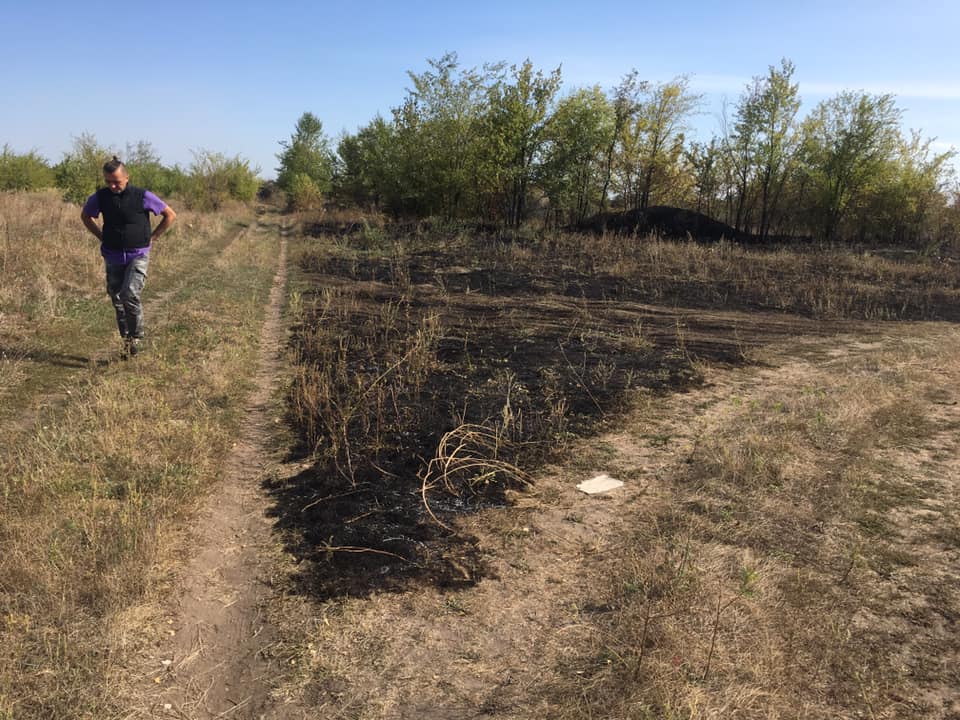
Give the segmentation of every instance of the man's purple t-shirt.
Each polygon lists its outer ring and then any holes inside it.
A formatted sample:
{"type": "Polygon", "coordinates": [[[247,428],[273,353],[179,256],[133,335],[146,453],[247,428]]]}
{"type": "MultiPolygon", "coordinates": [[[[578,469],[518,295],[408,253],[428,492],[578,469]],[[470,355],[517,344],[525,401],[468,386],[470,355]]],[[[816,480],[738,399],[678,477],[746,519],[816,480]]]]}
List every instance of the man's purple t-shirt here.
{"type": "MultiPolygon", "coordinates": [[[[150,248],[146,247],[123,251],[110,250],[101,245],[101,253],[106,263],[111,265],[126,264],[137,258],[148,256],[150,248]]],[[[159,197],[150,191],[144,191],[144,199],[143,203],[144,209],[156,215],[160,215],[167,206],[159,197]]],[[[83,207],[83,212],[92,218],[98,217],[101,211],[99,202],[96,192],[88,198],[83,207]]]]}

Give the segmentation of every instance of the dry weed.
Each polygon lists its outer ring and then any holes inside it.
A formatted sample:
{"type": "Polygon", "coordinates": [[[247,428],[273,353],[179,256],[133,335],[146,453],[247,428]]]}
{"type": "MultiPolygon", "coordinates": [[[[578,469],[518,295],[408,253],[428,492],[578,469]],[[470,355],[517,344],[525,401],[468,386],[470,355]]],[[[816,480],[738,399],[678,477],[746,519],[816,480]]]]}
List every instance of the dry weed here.
{"type": "Polygon", "coordinates": [[[606,565],[613,578],[604,602],[615,609],[601,622],[592,649],[580,662],[596,658],[589,672],[572,684],[560,683],[572,709],[560,717],[619,716],[698,718],[814,717],[941,718],[959,710],[943,665],[929,655],[956,653],[955,642],[936,630],[936,617],[960,611],[959,598],[939,592],[957,576],[939,552],[936,527],[947,521],[943,499],[952,494],[951,463],[930,463],[929,452],[957,445],[949,427],[934,421],[938,413],[928,398],[939,391],[941,359],[959,342],[955,333],[918,344],[888,339],[885,344],[813,365],[796,362],[775,372],[791,378],[762,389],[746,398],[726,398],[699,432],[694,451],[678,469],[671,508],[637,520],[641,530],[624,550],[627,562],[606,565]],[[931,526],[917,526],[914,519],[933,510],[938,516],[931,526]]]}
{"type": "Polygon", "coordinates": [[[433,519],[444,527],[450,529],[446,524],[439,520],[430,507],[430,494],[439,487],[452,496],[459,497],[465,492],[477,494],[487,494],[492,484],[504,484],[510,486],[522,486],[531,483],[530,476],[512,463],[500,459],[501,452],[509,442],[506,436],[506,424],[493,427],[471,424],[462,424],[442,436],[434,456],[422,471],[421,494],[424,505],[433,519]]]}
{"type": "Polygon", "coordinates": [[[53,190],[45,193],[0,193],[0,273],[4,280],[0,288],[0,311],[8,322],[13,322],[19,315],[38,320],[47,320],[59,314],[61,296],[79,294],[88,296],[102,287],[102,269],[95,241],[79,222],[79,207],[63,202],[53,190]]]}

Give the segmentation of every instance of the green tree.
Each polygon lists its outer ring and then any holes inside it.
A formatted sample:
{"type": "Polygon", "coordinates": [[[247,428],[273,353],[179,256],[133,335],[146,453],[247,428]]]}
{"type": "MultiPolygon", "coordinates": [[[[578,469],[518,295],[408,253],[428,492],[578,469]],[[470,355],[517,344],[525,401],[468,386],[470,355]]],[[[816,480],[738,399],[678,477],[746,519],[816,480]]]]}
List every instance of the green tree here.
{"type": "Polygon", "coordinates": [[[63,190],[65,201],[77,203],[82,203],[103,184],[103,164],[117,153],[99,145],[94,135],[89,133],[84,133],[74,138],[71,151],[65,154],[63,160],[54,168],[57,187],[63,190]]]}
{"type": "Polygon", "coordinates": [[[750,87],[739,102],[731,133],[726,117],[726,106],[723,121],[723,168],[727,186],[730,190],[728,197],[727,221],[738,231],[752,232],[751,214],[754,198],[753,194],[759,129],[754,117],[747,113],[741,113],[740,108],[756,105],[755,88],[750,87]]]}
{"type": "Polygon", "coordinates": [[[0,191],[29,191],[52,187],[55,179],[53,170],[44,158],[34,151],[30,151],[24,154],[16,154],[5,144],[0,154],[0,191]]]}
{"type": "Polygon", "coordinates": [[[477,207],[477,186],[484,178],[477,170],[480,155],[477,124],[484,106],[485,78],[493,71],[461,70],[456,53],[447,53],[439,59],[428,60],[429,69],[420,74],[408,73],[412,86],[402,104],[393,110],[397,153],[395,165],[390,169],[401,178],[395,183],[400,189],[399,205],[402,211],[423,215],[439,214],[447,219],[458,217],[477,207]]]}
{"type": "Polygon", "coordinates": [[[692,143],[686,154],[686,160],[693,176],[693,185],[696,196],[696,210],[704,214],[715,217],[717,212],[716,203],[722,187],[722,150],[719,141],[714,137],[707,143],[692,143]]]}
{"type": "Polygon", "coordinates": [[[641,119],[637,126],[642,127],[645,140],[642,146],[641,161],[642,173],[639,208],[647,208],[651,195],[657,181],[663,183],[675,167],[682,153],[686,123],[690,115],[698,109],[702,96],[689,92],[689,78],[681,77],[670,82],[658,85],[654,88],[649,100],[641,109],[641,119]]]}
{"type": "Polygon", "coordinates": [[[938,243],[938,230],[946,205],[948,182],[953,177],[950,162],[957,154],[952,150],[937,153],[932,150],[932,139],[925,139],[915,130],[908,138],[902,138],[894,156],[882,176],[875,179],[869,198],[865,200],[856,221],[857,226],[874,239],[926,249],[938,243]]]}
{"type": "Polygon", "coordinates": [[[798,140],[795,130],[795,119],[800,106],[797,84],[791,82],[795,67],[788,59],[782,59],[780,69],[770,66],[765,77],[754,79],[753,86],[742,100],[737,112],[743,123],[751,125],[752,129],[749,134],[757,143],[752,156],[756,164],[755,172],[760,207],[759,236],[764,239],[768,236],[772,218],[776,213],[798,140]]]}
{"type": "Polygon", "coordinates": [[[847,91],[820,103],[804,123],[806,169],[816,192],[815,210],[820,221],[820,235],[827,240],[834,240],[839,236],[850,209],[861,203],[889,168],[901,146],[900,123],[902,112],[896,105],[892,94],[875,95],[847,91]]]}
{"type": "Polygon", "coordinates": [[[667,82],[648,87],[639,105],[633,123],[626,128],[622,142],[621,166],[624,172],[624,191],[630,195],[630,205],[642,209],[647,207],[655,190],[666,198],[670,187],[677,177],[684,146],[685,132],[689,118],[700,106],[702,96],[690,92],[688,78],[682,76],[667,82]]]}
{"type": "Polygon", "coordinates": [[[361,128],[354,135],[344,134],[338,144],[334,186],[338,196],[362,206],[371,204],[377,207],[383,206],[395,215],[403,211],[404,180],[398,168],[400,164],[396,126],[377,115],[372,122],[361,128]]]}
{"type": "Polygon", "coordinates": [[[604,207],[605,186],[608,182],[609,149],[615,138],[616,127],[615,108],[597,85],[592,88],[578,90],[560,99],[547,124],[546,133],[547,142],[538,182],[545,190],[553,208],[574,223],[583,221],[587,215],[604,207]]]}
{"type": "Polygon", "coordinates": [[[601,211],[606,211],[611,183],[617,158],[618,147],[624,140],[624,132],[632,125],[640,108],[639,97],[648,90],[649,86],[645,81],[638,80],[638,73],[634,68],[623,79],[619,85],[615,87],[612,93],[611,101],[613,116],[613,126],[611,135],[605,148],[603,178],[601,193],[601,211]]]}
{"type": "Polygon", "coordinates": [[[125,153],[121,158],[128,169],[131,182],[136,185],[145,188],[162,195],[169,195],[167,169],[162,165],[160,157],[150,142],[141,140],[134,144],[127,144],[125,153]]]}
{"type": "Polygon", "coordinates": [[[365,149],[358,130],[357,134],[343,133],[339,139],[337,144],[332,183],[334,194],[339,198],[361,206],[368,204],[374,195],[375,189],[370,185],[368,163],[365,157],[365,149]]]}
{"type": "Polygon", "coordinates": [[[527,198],[541,150],[546,140],[545,129],[554,98],[560,86],[561,79],[559,67],[546,76],[542,71],[536,70],[528,59],[520,66],[510,66],[509,77],[499,77],[488,86],[486,110],[482,119],[484,151],[497,175],[498,194],[505,201],[504,216],[508,224],[518,227],[525,218],[527,198]]]}
{"type": "Polygon", "coordinates": [[[277,156],[279,162],[277,183],[284,191],[292,192],[294,178],[300,174],[309,177],[316,189],[323,193],[329,192],[333,173],[333,156],[328,139],[324,133],[321,121],[310,112],[304,112],[299,119],[290,140],[280,142],[282,150],[277,156]]]}

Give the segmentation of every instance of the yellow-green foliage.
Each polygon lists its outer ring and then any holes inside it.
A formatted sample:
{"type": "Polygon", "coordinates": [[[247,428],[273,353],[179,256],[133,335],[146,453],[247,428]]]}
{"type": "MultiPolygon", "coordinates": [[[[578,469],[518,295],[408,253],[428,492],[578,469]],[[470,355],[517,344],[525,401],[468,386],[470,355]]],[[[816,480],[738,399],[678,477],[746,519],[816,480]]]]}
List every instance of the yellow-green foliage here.
{"type": "Polygon", "coordinates": [[[194,154],[194,161],[190,168],[186,201],[190,207],[200,210],[216,210],[231,200],[250,202],[254,200],[260,184],[257,168],[251,168],[248,161],[238,156],[230,158],[222,154],[208,151],[201,151],[194,154]]]}
{"type": "Polygon", "coordinates": [[[33,151],[23,154],[15,154],[6,144],[0,152],[0,191],[19,190],[37,190],[53,186],[54,181],[54,172],[46,161],[33,151]]]}
{"type": "Polygon", "coordinates": [[[313,179],[308,175],[304,173],[297,173],[292,179],[290,193],[290,203],[293,210],[303,211],[317,209],[322,205],[323,197],[319,187],[313,179]]]}
{"type": "Polygon", "coordinates": [[[100,146],[93,135],[85,133],[74,139],[72,149],[56,167],[56,185],[63,191],[64,197],[69,202],[82,203],[103,184],[103,164],[112,158],[114,151],[100,146]]]}

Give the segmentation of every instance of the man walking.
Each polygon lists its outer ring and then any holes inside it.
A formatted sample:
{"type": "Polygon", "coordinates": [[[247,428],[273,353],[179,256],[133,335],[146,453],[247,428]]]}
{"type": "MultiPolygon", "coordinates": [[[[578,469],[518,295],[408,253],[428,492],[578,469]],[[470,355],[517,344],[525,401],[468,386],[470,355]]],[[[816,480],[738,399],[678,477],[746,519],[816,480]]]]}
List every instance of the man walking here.
{"type": "Polygon", "coordinates": [[[138,354],[144,333],[143,313],[140,297],[145,283],[151,242],[164,233],[174,222],[177,213],[152,192],[130,185],[126,166],[116,156],[103,165],[105,186],[89,197],[82,209],[81,220],[88,230],[101,241],[101,253],[105,261],[107,291],[115,308],[118,329],[124,344],[123,356],[138,354]],[[149,213],[163,217],[156,228],[151,229],[149,213]],[[102,213],[103,217],[102,229],[94,220],[102,213]]]}

